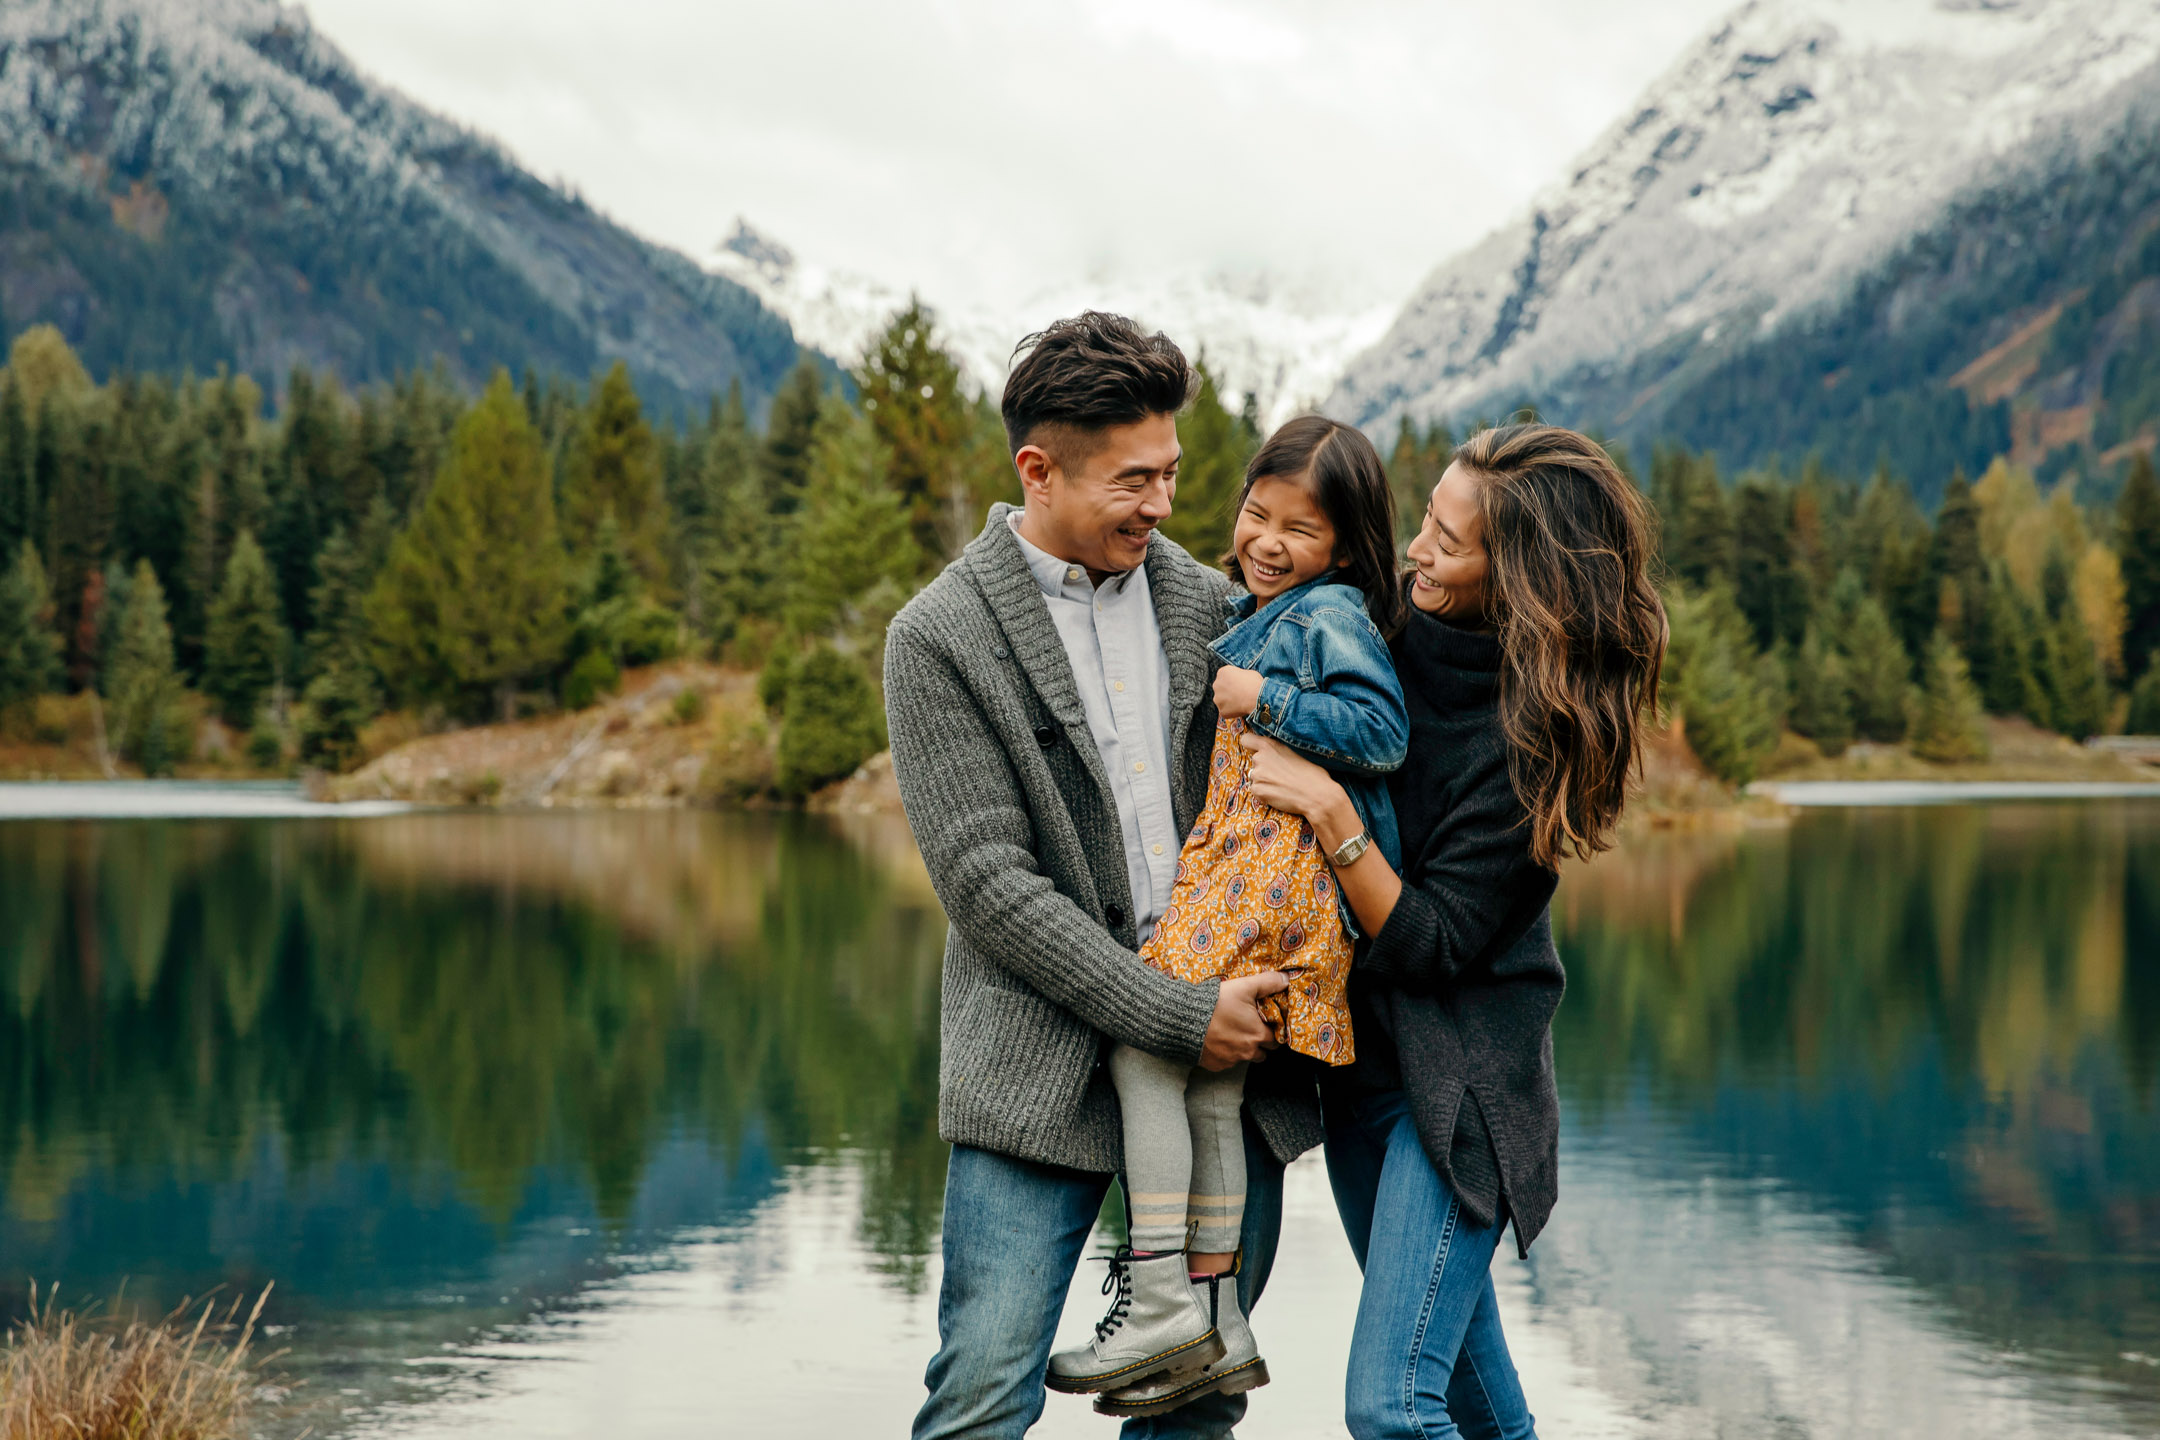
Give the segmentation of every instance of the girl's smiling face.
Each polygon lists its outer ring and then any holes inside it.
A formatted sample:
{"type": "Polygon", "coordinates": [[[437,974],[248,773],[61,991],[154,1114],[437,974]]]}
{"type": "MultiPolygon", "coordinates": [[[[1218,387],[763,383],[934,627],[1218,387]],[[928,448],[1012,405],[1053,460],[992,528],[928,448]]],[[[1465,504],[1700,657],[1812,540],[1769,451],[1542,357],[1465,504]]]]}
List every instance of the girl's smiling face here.
{"type": "Polygon", "coordinates": [[[1335,529],[1300,478],[1266,477],[1255,481],[1239,510],[1232,543],[1246,587],[1262,605],[1346,562],[1336,555],[1337,541],[1335,529]]]}

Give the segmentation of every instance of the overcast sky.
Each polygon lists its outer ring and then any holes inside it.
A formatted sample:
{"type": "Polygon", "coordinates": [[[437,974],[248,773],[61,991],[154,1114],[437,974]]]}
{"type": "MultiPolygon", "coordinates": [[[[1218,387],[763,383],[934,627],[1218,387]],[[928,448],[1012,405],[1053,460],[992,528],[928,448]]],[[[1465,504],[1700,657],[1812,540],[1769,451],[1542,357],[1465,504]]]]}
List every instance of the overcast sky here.
{"type": "Polygon", "coordinates": [[[939,296],[1001,302],[1081,276],[1227,267],[1330,282],[1348,303],[1398,298],[1438,261],[1506,218],[1604,128],[1732,0],[1063,0],[605,0],[306,0],[319,26],[365,68],[427,105],[495,136],[542,177],[567,179],[606,212],[649,237],[702,256],[743,217],[805,256],[939,296]]]}

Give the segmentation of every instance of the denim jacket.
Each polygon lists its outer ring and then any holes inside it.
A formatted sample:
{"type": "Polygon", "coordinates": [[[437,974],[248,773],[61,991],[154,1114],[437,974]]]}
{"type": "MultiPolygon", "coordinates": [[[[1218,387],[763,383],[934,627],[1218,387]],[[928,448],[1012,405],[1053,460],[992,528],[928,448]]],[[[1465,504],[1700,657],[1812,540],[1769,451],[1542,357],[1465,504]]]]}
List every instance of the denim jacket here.
{"type": "Polygon", "coordinates": [[[1212,643],[1212,651],[1226,664],[1259,672],[1263,678],[1260,700],[1247,720],[1248,727],[1278,740],[1326,767],[1344,786],[1375,845],[1399,873],[1401,862],[1397,823],[1384,777],[1405,762],[1409,725],[1403,695],[1386,642],[1370,618],[1361,590],[1324,576],[1297,587],[1261,609],[1249,593],[1230,602],[1231,629],[1212,643]]]}

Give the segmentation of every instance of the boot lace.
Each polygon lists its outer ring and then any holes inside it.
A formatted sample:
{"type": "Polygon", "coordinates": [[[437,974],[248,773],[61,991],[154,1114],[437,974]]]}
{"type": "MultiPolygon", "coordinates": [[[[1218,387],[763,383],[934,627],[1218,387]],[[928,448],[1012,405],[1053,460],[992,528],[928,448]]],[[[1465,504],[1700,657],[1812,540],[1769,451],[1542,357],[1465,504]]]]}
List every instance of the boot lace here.
{"type": "Polygon", "coordinates": [[[1120,1246],[1113,1255],[1092,1257],[1108,1266],[1101,1293],[1115,1296],[1104,1318],[1094,1326],[1097,1343],[1105,1342],[1126,1321],[1133,1298],[1133,1289],[1131,1269],[1134,1253],[1129,1246],[1120,1246]]]}

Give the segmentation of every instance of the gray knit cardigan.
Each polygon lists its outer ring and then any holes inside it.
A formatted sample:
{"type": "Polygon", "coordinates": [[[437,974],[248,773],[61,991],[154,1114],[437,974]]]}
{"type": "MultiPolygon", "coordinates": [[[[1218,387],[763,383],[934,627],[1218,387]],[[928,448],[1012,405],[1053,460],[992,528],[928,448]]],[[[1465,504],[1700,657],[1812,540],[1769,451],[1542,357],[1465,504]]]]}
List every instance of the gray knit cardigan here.
{"type": "MultiPolygon", "coordinates": [[[[943,969],[939,1127],[946,1141],[1097,1173],[1119,1169],[1123,1149],[1116,1097],[1102,1059],[1108,1039],[1195,1064],[1217,999],[1217,984],[1189,985],[1140,962],[1119,820],[1062,641],[1000,503],[977,540],[894,619],[886,642],[885,691],[894,767],[911,828],[950,923],[943,969]]],[[[1150,542],[1146,571],[1169,667],[1173,809],[1182,835],[1204,804],[1215,719],[1209,643],[1225,625],[1228,582],[1158,533],[1150,542]]],[[[1282,1051],[1249,1072],[1247,1110],[1277,1156],[1286,1162],[1322,1140],[1313,1072],[1303,1058],[1282,1051]]]]}

